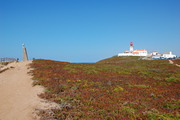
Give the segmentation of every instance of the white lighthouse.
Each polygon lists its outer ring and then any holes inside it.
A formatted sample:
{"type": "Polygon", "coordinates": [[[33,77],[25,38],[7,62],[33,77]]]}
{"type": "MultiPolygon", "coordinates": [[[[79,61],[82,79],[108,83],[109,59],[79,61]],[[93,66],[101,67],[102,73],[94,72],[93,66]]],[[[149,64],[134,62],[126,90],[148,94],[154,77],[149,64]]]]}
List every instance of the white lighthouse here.
{"type": "Polygon", "coordinates": [[[118,56],[147,56],[148,55],[147,50],[141,49],[142,50],[138,50],[140,49],[134,50],[134,46],[133,42],[130,42],[130,50],[129,51],[127,50],[123,53],[119,53],[118,56]]]}
{"type": "Polygon", "coordinates": [[[134,51],[134,47],[133,42],[130,42],[130,52],[133,52],[134,51]]]}

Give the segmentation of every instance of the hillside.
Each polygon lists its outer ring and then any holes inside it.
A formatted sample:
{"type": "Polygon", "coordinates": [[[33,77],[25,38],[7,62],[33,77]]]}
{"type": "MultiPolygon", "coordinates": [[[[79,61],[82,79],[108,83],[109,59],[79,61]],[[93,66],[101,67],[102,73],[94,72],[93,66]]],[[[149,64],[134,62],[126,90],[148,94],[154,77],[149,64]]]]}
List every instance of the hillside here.
{"type": "Polygon", "coordinates": [[[119,57],[116,56],[109,58],[98,61],[97,63],[109,63],[116,64],[120,63],[118,64],[123,63],[128,63],[126,62],[130,63],[128,62],[134,62],[140,59],[140,57],[139,56],[135,56],[123,57],[119,57]]]}
{"type": "MultiPolygon", "coordinates": [[[[34,60],[31,66],[35,70],[31,71],[34,77],[34,85],[42,85],[46,87],[46,92],[40,95],[41,97],[49,100],[54,101],[61,105],[61,109],[54,109],[51,115],[51,119],[74,119],[72,120],[87,119],[112,120],[119,119],[138,119],[149,120],[154,119],[165,120],[174,119],[176,120],[180,118],[179,110],[180,98],[180,70],[177,66],[170,64],[168,60],[158,60],[150,61],[140,60],[136,57],[113,57],[94,63],[72,63],[62,62],[47,60],[34,60]]],[[[42,111],[42,115],[48,115],[46,111],[42,111]]]]}

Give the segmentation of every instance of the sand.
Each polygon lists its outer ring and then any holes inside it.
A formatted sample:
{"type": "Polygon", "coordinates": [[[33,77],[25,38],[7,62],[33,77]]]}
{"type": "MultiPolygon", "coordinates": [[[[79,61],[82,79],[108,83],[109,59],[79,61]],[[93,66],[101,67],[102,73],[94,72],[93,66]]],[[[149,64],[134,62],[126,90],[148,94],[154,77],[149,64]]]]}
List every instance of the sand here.
{"type": "Polygon", "coordinates": [[[10,68],[4,72],[0,73],[0,120],[37,120],[41,119],[36,115],[38,109],[48,109],[59,106],[57,104],[48,102],[44,100],[39,98],[38,95],[44,91],[44,88],[40,86],[33,86],[32,83],[33,83],[32,76],[26,73],[30,70],[28,66],[28,64],[32,62],[31,61],[27,61],[27,62],[12,63],[8,64],[9,65],[3,68],[10,68]]]}
{"type": "MultiPolygon", "coordinates": [[[[171,64],[173,64],[175,63],[171,60],[169,60],[170,65],[171,64]]],[[[178,67],[180,67],[180,65],[176,64],[175,65],[178,67]]]]}

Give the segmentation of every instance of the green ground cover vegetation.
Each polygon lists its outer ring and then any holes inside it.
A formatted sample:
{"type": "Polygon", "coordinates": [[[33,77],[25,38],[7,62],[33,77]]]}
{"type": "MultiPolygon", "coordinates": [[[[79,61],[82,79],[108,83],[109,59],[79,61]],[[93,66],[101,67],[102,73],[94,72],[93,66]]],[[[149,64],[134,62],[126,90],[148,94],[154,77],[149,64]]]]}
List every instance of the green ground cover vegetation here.
{"type": "Polygon", "coordinates": [[[113,57],[106,59],[102,60],[96,63],[74,63],[62,62],[47,60],[34,60],[31,66],[34,69],[30,72],[33,76],[34,81],[34,85],[42,85],[46,87],[46,92],[40,95],[41,97],[57,103],[61,105],[61,109],[54,109],[53,112],[54,112],[53,119],[62,120],[66,119],[81,120],[97,119],[100,120],[147,120],[169,120],[173,119],[176,120],[180,119],[179,109],[180,99],[180,68],[174,65],[169,64],[168,60],[142,60],[138,57],[113,57]]]}

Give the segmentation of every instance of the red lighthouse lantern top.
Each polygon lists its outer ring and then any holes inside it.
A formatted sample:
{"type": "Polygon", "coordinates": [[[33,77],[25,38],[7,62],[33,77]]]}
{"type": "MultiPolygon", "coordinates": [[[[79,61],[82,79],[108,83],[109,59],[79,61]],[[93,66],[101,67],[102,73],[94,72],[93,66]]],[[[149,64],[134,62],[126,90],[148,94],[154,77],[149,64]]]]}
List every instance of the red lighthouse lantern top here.
{"type": "Polygon", "coordinates": [[[134,46],[132,41],[131,43],[130,41],[130,46],[134,46]]]}

